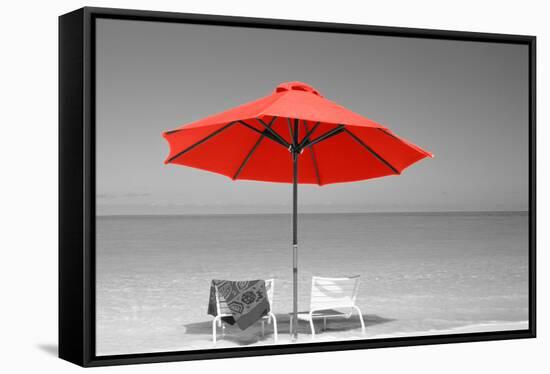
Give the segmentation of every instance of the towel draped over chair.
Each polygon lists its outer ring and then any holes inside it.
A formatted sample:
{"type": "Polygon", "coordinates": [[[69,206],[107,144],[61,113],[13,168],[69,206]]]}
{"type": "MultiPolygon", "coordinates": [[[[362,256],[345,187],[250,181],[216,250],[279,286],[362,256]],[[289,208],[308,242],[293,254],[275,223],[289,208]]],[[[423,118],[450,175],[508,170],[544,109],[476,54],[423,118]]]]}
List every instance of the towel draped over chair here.
{"type": "Polygon", "coordinates": [[[210,294],[207,314],[217,316],[216,297],[216,287],[218,291],[219,304],[227,307],[227,312],[232,315],[229,317],[223,317],[223,321],[232,325],[236,323],[241,330],[244,330],[266,315],[270,312],[270,305],[267,294],[264,280],[235,281],[223,280],[212,280],[210,290],[210,294]]]}

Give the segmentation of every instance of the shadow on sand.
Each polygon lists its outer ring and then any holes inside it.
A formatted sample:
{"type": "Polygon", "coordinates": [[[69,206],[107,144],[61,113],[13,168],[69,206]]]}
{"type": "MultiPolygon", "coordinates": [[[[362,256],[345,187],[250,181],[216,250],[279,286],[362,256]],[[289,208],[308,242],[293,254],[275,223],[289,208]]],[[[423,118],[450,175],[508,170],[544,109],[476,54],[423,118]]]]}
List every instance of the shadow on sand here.
{"type": "MultiPolygon", "coordinates": [[[[258,322],[243,331],[236,326],[226,325],[225,332],[223,340],[232,342],[238,345],[247,345],[264,342],[271,339],[273,335],[273,325],[265,323],[265,336],[261,335],[261,323],[258,322]]],[[[344,338],[357,331],[357,337],[361,336],[361,327],[359,319],[356,315],[352,315],[349,319],[343,318],[327,318],[327,323],[326,330],[323,330],[323,323],[322,319],[318,319],[314,320],[316,336],[321,338],[323,334],[340,335],[341,333],[350,332],[347,334],[342,334],[344,338]]],[[[208,336],[212,336],[212,320],[199,322],[184,325],[185,333],[188,334],[208,336]]],[[[288,314],[276,314],[278,329],[279,339],[286,335],[288,336],[290,327],[290,319],[288,314]]],[[[367,331],[370,326],[386,323],[394,320],[375,315],[369,314],[363,314],[363,318],[367,331]]],[[[298,333],[311,337],[311,332],[309,322],[305,321],[300,321],[298,327],[298,333]]],[[[221,337],[221,328],[217,328],[218,337],[221,337]]]]}

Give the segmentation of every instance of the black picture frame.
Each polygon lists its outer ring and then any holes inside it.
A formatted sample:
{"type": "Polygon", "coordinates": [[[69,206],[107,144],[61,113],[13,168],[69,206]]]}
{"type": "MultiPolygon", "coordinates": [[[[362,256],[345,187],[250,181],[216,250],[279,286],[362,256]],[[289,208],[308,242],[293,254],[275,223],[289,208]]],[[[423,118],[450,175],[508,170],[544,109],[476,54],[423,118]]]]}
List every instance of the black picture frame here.
{"type": "Polygon", "coordinates": [[[59,357],[81,366],[97,366],[281,354],[436,344],[527,338],[536,338],[536,78],[536,36],[530,36],[451,31],[282,20],[120,9],[85,7],[59,17],[59,357]],[[529,53],[529,328],[525,330],[379,339],[270,346],[264,346],[173,352],[96,356],[95,347],[95,167],[95,21],[102,18],[242,27],[376,35],[417,38],[517,44],[527,45],[529,53]]]}

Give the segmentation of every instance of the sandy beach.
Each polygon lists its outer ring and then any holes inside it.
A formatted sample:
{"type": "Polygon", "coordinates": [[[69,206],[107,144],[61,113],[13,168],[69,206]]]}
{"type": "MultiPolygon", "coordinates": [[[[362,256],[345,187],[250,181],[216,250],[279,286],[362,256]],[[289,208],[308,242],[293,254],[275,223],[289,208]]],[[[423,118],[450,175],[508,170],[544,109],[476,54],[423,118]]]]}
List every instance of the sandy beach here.
{"type": "MultiPolygon", "coordinates": [[[[361,340],[391,338],[421,336],[486,332],[524,330],[528,328],[528,321],[497,321],[490,323],[484,323],[456,326],[452,328],[411,331],[409,327],[402,322],[387,319],[374,315],[363,314],[366,327],[365,334],[361,332],[360,323],[357,317],[353,316],[349,319],[340,318],[328,319],[327,329],[323,330],[321,320],[315,322],[316,336],[312,338],[308,322],[299,322],[299,336],[296,342],[291,341],[289,331],[289,320],[288,315],[281,315],[277,316],[278,326],[278,339],[275,343],[273,332],[273,325],[266,323],[264,332],[262,336],[260,321],[244,331],[235,326],[226,325],[225,332],[218,328],[216,345],[212,340],[212,326],[211,319],[206,319],[202,322],[192,323],[178,327],[178,333],[164,335],[161,337],[152,333],[147,341],[147,350],[153,352],[162,352],[167,351],[167,340],[181,342],[176,349],[183,350],[189,350],[215,348],[228,348],[263,345],[324,342],[350,340],[361,340]]],[[[175,346],[170,346],[169,350],[175,350],[175,346]]],[[[118,352],[114,346],[111,352],[118,352]]],[[[139,348],[135,347],[136,352],[139,352],[139,348]]],[[[121,353],[125,353],[124,349],[119,351],[121,353]]]]}
{"type": "MultiPolygon", "coordinates": [[[[526,329],[528,316],[527,283],[527,214],[518,213],[402,214],[306,214],[301,217],[301,241],[299,267],[299,309],[308,310],[312,276],[341,276],[359,274],[361,279],[357,302],[364,316],[367,332],[362,335],[357,315],[347,319],[328,319],[327,331],[316,334],[315,341],[362,339],[526,329]]],[[[292,310],[291,256],[287,215],[235,215],[231,216],[98,217],[97,288],[97,351],[99,355],[205,349],[212,348],[211,316],[206,313],[210,279],[275,279],[273,312],[278,316],[279,344],[289,343],[288,312],[292,310]]],[[[244,331],[230,326],[216,346],[220,348],[273,343],[271,326],[266,325],[266,335],[261,337],[260,322],[244,331]]],[[[301,321],[299,343],[311,343],[309,324],[301,321]]],[[[320,329],[322,320],[315,324],[320,329]]]]}
{"type": "MultiPolygon", "coordinates": [[[[328,319],[326,330],[322,330],[322,324],[320,320],[315,323],[316,329],[316,334],[313,340],[308,323],[301,321],[297,343],[325,342],[347,340],[361,340],[404,337],[438,335],[501,331],[524,330],[528,329],[528,321],[498,322],[479,324],[474,324],[439,330],[435,329],[424,331],[407,331],[406,326],[401,326],[404,331],[398,331],[400,325],[397,321],[386,320],[377,316],[369,315],[363,315],[366,327],[366,333],[362,335],[358,319],[352,317],[348,320],[344,319],[328,319]],[[391,333],[380,332],[395,330],[391,333]]],[[[271,325],[265,325],[265,333],[262,337],[260,323],[259,323],[243,332],[232,326],[226,327],[225,336],[220,335],[222,330],[218,330],[218,338],[215,348],[227,348],[251,345],[264,345],[275,344],[271,325]]],[[[211,323],[199,323],[185,327],[187,334],[194,335],[189,340],[190,344],[186,348],[190,349],[194,347],[207,346],[215,347],[212,341],[211,323]]],[[[292,343],[290,339],[288,317],[283,315],[279,315],[278,337],[277,344],[288,344],[292,343]]]]}

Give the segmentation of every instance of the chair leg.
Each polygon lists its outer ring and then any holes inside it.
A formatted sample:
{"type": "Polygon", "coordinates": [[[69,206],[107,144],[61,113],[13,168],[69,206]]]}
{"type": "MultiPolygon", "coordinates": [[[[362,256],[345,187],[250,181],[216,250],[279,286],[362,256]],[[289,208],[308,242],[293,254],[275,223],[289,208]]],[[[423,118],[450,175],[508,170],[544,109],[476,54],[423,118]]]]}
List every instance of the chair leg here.
{"type": "Polygon", "coordinates": [[[221,324],[222,328],[222,337],[225,337],[225,331],[226,327],[225,323],[223,323],[221,324]]]}
{"type": "Polygon", "coordinates": [[[313,318],[310,317],[309,320],[311,331],[311,335],[312,341],[315,337],[315,329],[313,321],[313,318]]]}
{"type": "Polygon", "coordinates": [[[289,324],[289,333],[292,334],[293,330],[293,317],[291,314],[289,324]]]}
{"type": "Polygon", "coordinates": [[[323,319],[323,331],[326,331],[327,327],[327,319],[325,316],[323,319]]]}
{"type": "Polygon", "coordinates": [[[212,322],[212,339],[215,346],[216,344],[216,332],[217,316],[212,322]]]}
{"type": "Polygon", "coordinates": [[[261,321],[261,336],[264,337],[265,335],[265,323],[263,319],[261,321]]]}
{"type": "Polygon", "coordinates": [[[356,306],[353,307],[355,308],[358,313],[361,325],[363,335],[365,332],[365,326],[361,310],[356,306]]]}
{"type": "Polygon", "coordinates": [[[270,320],[271,318],[273,322],[274,340],[276,343],[278,340],[277,322],[276,319],[275,314],[274,316],[271,312],[270,316],[270,320]]]}

